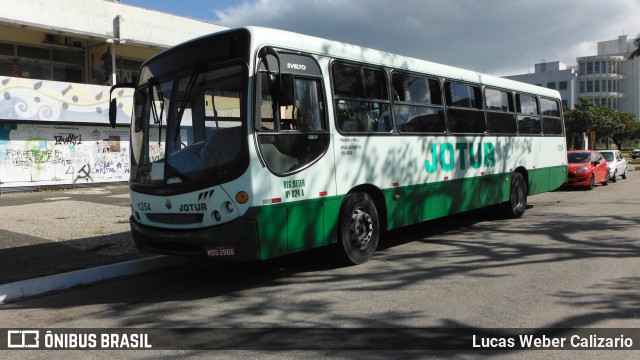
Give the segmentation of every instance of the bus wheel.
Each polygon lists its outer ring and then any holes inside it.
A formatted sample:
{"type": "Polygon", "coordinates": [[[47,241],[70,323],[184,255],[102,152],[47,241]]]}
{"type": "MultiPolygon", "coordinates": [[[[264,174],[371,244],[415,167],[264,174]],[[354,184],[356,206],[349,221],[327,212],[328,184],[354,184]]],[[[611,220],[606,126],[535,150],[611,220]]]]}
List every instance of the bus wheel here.
{"type": "Polygon", "coordinates": [[[502,204],[503,214],[509,218],[520,218],[524,213],[527,207],[527,186],[524,178],[522,174],[514,171],[511,180],[509,197],[509,201],[502,204]]]}
{"type": "Polygon", "coordinates": [[[336,246],[336,254],[340,262],[352,265],[362,264],[370,259],[373,255],[377,247],[379,238],[379,222],[377,210],[373,201],[369,195],[365,193],[351,193],[346,196],[341,209],[339,221],[339,240],[336,246]]]}

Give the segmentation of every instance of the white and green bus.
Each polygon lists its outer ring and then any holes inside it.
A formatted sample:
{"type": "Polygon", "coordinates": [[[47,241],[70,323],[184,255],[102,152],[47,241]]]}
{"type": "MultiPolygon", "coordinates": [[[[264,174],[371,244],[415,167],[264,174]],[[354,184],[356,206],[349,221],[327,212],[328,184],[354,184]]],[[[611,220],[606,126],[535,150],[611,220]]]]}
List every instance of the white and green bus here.
{"type": "MultiPolygon", "coordinates": [[[[314,37],[265,28],[247,27],[211,34],[170,48],[143,63],[135,89],[131,131],[131,229],[138,248],[147,252],[240,261],[261,260],[323,246],[333,246],[341,259],[355,265],[370,260],[379,242],[379,232],[496,204],[509,217],[521,217],[527,206],[527,196],[556,189],[567,180],[567,166],[561,100],[557,91],[393,54],[314,37]]],[[[111,113],[118,111],[117,99],[113,98],[111,113]]]]}

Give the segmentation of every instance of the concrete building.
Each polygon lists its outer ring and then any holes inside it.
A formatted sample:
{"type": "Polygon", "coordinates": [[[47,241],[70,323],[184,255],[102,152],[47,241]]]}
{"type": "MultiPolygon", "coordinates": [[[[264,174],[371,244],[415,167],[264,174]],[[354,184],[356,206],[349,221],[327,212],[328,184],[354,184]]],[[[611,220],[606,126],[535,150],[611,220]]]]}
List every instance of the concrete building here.
{"type": "Polygon", "coordinates": [[[640,59],[628,60],[628,56],[634,49],[633,40],[629,40],[628,36],[624,35],[615,40],[599,42],[597,55],[577,58],[579,73],[578,80],[579,96],[589,98],[597,105],[606,106],[615,110],[633,113],[640,120],[640,59]]]}
{"type": "Polygon", "coordinates": [[[3,189],[102,182],[128,181],[128,157],[129,137],[127,125],[130,121],[131,105],[124,97],[118,116],[119,127],[113,129],[108,126],[108,103],[110,86],[117,83],[135,81],[137,72],[143,61],[168,47],[195,37],[226,29],[214,24],[123,4],[118,1],[96,0],[66,0],[62,3],[42,0],[16,1],[0,0],[0,83],[0,194],[3,189]]]}
{"type": "Polygon", "coordinates": [[[622,35],[616,40],[597,42],[597,55],[580,57],[576,58],[577,66],[569,67],[560,62],[536,64],[535,73],[509,76],[507,78],[556,89],[560,91],[565,106],[572,109],[578,102],[580,97],[590,98],[596,105],[606,106],[612,109],[632,113],[640,122],[640,58],[628,60],[628,56],[635,48],[633,39],[629,39],[627,35],[622,35]]]}

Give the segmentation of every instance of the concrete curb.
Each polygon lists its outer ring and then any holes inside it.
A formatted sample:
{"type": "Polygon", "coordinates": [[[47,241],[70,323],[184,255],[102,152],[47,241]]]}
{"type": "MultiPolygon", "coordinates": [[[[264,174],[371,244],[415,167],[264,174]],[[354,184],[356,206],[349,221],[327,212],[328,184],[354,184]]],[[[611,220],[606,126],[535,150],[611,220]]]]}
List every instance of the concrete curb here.
{"type": "Polygon", "coordinates": [[[49,292],[58,291],[81,285],[86,285],[109,279],[148,272],[159,269],[184,264],[189,259],[165,256],[154,256],[152,257],[96,267],[87,269],[79,270],[32,279],[0,285],[0,304],[11,302],[28,297],[44,294],[49,292]]]}

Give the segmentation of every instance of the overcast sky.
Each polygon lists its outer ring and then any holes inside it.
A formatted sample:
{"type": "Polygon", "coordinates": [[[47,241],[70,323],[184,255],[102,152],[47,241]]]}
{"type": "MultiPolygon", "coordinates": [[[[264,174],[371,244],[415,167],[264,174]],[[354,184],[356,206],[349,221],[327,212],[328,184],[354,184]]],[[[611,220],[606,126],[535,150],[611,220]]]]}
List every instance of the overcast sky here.
{"type": "Polygon", "coordinates": [[[544,61],[561,61],[569,65],[576,65],[575,57],[596,55],[598,41],[613,40],[624,34],[634,39],[640,32],[640,0],[381,0],[122,0],[123,3],[203,20],[230,27],[249,25],[273,27],[331,39],[501,76],[533,72],[534,64],[544,61]]]}

